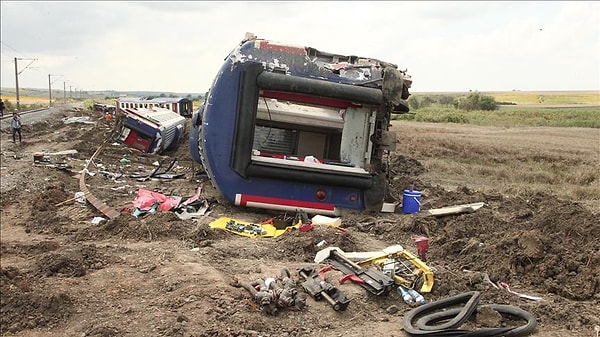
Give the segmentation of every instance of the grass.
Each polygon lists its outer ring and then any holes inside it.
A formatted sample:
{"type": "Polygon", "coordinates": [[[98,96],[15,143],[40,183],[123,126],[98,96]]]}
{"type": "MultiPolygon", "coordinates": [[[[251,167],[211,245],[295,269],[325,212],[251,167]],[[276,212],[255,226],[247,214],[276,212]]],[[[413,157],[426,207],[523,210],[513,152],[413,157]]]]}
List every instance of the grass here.
{"type": "MultiPolygon", "coordinates": [[[[549,106],[550,105],[558,106],[573,105],[587,105],[600,106],[600,92],[596,91],[509,91],[507,92],[479,92],[480,94],[494,97],[496,102],[505,102],[520,105],[549,106]]],[[[449,96],[455,98],[461,96],[466,96],[471,92],[431,93],[423,93],[413,92],[413,96],[438,98],[442,96],[449,96]]]]}
{"type": "Polygon", "coordinates": [[[419,122],[468,124],[484,126],[501,126],[505,127],[518,126],[536,126],[569,127],[600,128],[600,106],[596,107],[535,107],[501,106],[497,111],[462,111],[449,107],[432,106],[411,111],[409,114],[395,115],[393,119],[419,122]]]}
{"type": "Polygon", "coordinates": [[[397,152],[419,161],[428,171],[420,178],[452,190],[462,186],[488,193],[498,193],[509,196],[523,195],[531,191],[547,193],[588,206],[593,212],[600,213],[600,130],[591,128],[542,128],[529,126],[521,127],[513,125],[509,127],[485,126],[461,124],[419,123],[408,121],[395,121],[392,125],[398,137],[397,152]]]}
{"type": "MultiPolygon", "coordinates": [[[[590,128],[600,128],[600,92],[596,91],[532,91],[528,92],[513,91],[509,92],[481,92],[481,94],[494,97],[496,102],[514,103],[510,105],[499,105],[499,109],[495,111],[466,111],[458,110],[450,106],[445,107],[438,104],[433,104],[429,106],[411,110],[409,114],[395,115],[393,119],[419,122],[467,124],[485,126],[500,126],[504,127],[523,126],[579,127],[590,128]]],[[[434,101],[438,101],[441,96],[448,96],[454,98],[470,94],[466,93],[413,93],[413,96],[421,98],[430,97],[434,101]]]]}
{"type": "Polygon", "coordinates": [[[547,193],[585,205],[596,213],[600,213],[600,168],[600,92],[506,92],[502,93],[482,93],[493,97],[498,102],[511,102],[515,105],[500,105],[497,111],[461,111],[454,108],[434,105],[412,111],[408,114],[394,116],[399,138],[398,151],[419,161],[428,169],[423,178],[451,189],[467,185],[473,189],[510,196],[523,195],[531,191],[547,193]],[[548,129],[556,126],[560,129],[548,129]]]}

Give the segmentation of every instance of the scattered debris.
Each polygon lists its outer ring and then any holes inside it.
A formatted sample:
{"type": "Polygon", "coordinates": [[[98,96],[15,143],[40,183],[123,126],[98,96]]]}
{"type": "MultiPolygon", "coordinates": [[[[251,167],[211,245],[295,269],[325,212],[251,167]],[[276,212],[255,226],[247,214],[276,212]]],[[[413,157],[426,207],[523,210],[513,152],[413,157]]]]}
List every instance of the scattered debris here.
{"type": "Polygon", "coordinates": [[[341,218],[339,217],[334,218],[322,215],[316,215],[311,219],[311,223],[314,225],[324,225],[328,226],[337,230],[339,234],[347,234],[347,230],[346,229],[341,227],[341,218]]]}
{"type": "Polygon", "coordinates": [[[471,271],[472,270],[463,269],[463,272],[472,273],[477,273],[481,275],[483,280],[491,285],[496,289],[500,289],[500,287],[493,282],[492,282],[487,273],[483,272],[471,271]]]}
{"type": "Polygon", "coordinates": [[[73,124],[77,123],[88,124],[95,124],[95,122],[90,121],[90,117],[88,116],[82,116],[80,117],[71,117],[63,118],[63,123],[66,124],[73,124]]]}
{"type": "Polygon", "coordinates": [[[252,296],[255,303],[259,305],[262,312],[271,315],[277,315],[280,308],[289,308],[293,310],[303,310],[306,306],[306,297],[298,293],[296,286],[296,281],[291,278],[291,275],[287,269],[283,269],[277,278],[271,277],[264,279],[259,279],[249,283],[245,283],[235,279],[231,284],[236,287],[242,287],[248,291],[252,296]]]}
{"type": "Polygon", "coordinates": [[[74,197],[63,201],[59,203],[54,205],[56,207],[60,206],[73,201],[76,201],[80,203],[85,204],[86,202],[86,194],[83,192],[76,192],[74,197]]]}
{"type": "Polygon", "coordinates": [[[317,272],[313,268],[307,267],[301,269],[298,273],[305,280],[302,284],[303,289],[313,298],[317,301],[324,299],[332,306],[335,311],[341,311],[345,310],[350,302],[346,295],[326,279],[325,273],[331,269],[330,264],[317,272]]]}
{"type": "Polygon", "coordinates": [[[176,216],[183,220],[201,217],[209,214],[210,205],[216,201],[213,197],[212,202],[206,199],[202,200],[197,200],[192,203],[184,205],[182,204],[174,209],[176,216]]]}
{"type": "Polygon", "coordinates": [[[414,239],[417,247],[417,254],[419,258],[423,261],[426,261],[426,253],[428,252],[429,246],[429,241],[428,237],[420,236],[414,239]]]}
{"type": "Polygon", "coordinates": [[[411,288],[403,286],[404,285],[398,285],[397,290],[400,295],[405,303],[411,306],[422,305],[426,304],[426,301],[424,297],[419,293],[415,290],[411,288]]]}
{"type": "Polygon", "coordinates": [[[298,224],[289,225],[282,229],[278,229],[273,223],[261,223],[259,224],[247,221],[242,221],[226,217],[220,217],[209,224],[209,227],[213,228],[222,229],[235,234],[252,238],[257,237],[277,237],[289,231],[300,228],[298,224]]]}
{"type": "Polygon", "coordinates": [[[398,203],[383,203],[381,210],[382,213],[395,213],[398,203]]]}
{"type": "MultiPolygon", "coordinates": [[[[92,195],[89,191],[86,185],[85,180],[86,174],[80,174],[79,183],[80,191],[84,193],[87,197],[91,204],[98,210],[111,219],[115,219],[120,216],[120,213],[108,206],[103,202],[92,195]]],[[[106,142],[104,142],[95,151],[87,162],[82,172],[87,172],[90,164],[92,164],[95,157],[102,149],[106,142]]]]}
{"type": "Polygon", "coordinates": [[[504,282],[501,282],[500,285],[501,288],[514,295],[518,297],[532,300],[537,301],[541,301],[542,299],[541,297],[533,296],[520,293],[516,292],[511,290],[508,284],[504,282]]]}
{"type": "Polygon", "coordinates": [[[98,224],[102,222],[103,221],[104,221],[108,220],[102,217],[94,217],[91,221],[91,223],[96,224],[98,224]]]}
{"type": "Polygon", "coordinates": [[[346,274],[352,274],[356,277],[346,277],[349,279],[357,283],[371,293],[375,295],[387,295],[390,291],[395,280],[376,267],[372,266],[365,268],[358,264],[352,261],[342,253],[340,249],[336,247],[328,247],[318,252],[314,262],[319,263],[327,259],[332,266],[334,268],[346,274]]]}
{"type": "Polygon", "coordinates": [[[479,202],[477,203],[465,204],[445,207],[441,208],[427,210],[422,212],[426,216],[441,216],[458,214],[463,213],[470,213],[474,212],[485,205],[484,202],[479,202]]]}
{"type": "Polygon", "coordinates": [[[147,175],[137,174],[130,175],[131,178],[135,178],[136,180],[141,182],[150,180],[151,178],[164,179],[172,179],[181,178],[185,176],[185,174],[167,174],[167,172],[171,171],[174,167],[178,160],[175,158],[169,164],[165,170],[160,171],[163,167],[164,161],[154,163],[155,166],[157,166],[151,173],[147,175]]]}
{"type": "Polygon", "coordinates": [[[75,195],[74,199],[79,203],[84,204],[86,203],[86,193],[84,192],[78,191],[80,192],[76,192],[75,195]]]}
{"type": "Polygon", "coordinates": [[[337,247],[330,247],[323,249],[316,253],[314,262],[320,263],[330,258],[333,251],[339,256],[341,256],[361,267],[375,267],[380,270],[393,279],[395,283],[411,288],[419,288],[421,292],[427,293],[432,291],[434,283],[434,274],[433,269],[428,266],[416,256],[406,250],[400,245],[392,245],[380,251],[366,252],[345,252],[337,247]]]}
{"type": "Polygon", "coordinates": [[[341,218],[339,217],[334,218],[322,215],[316,215],[311,218],[311,220],[313,225],[325,225],[333,227],[338,228],[341,226],[341,218]]]}
{"type": "Polygon", "coordinates": [[[133,206],[140,212],[144,213],[146,212],[150,212],[157,209],[161,211],[170,211],[177,206],[178,206],[181,200],[181,197],[169,197],[161,193],[139,188],[137,196],[133,202],[133,206]]]}

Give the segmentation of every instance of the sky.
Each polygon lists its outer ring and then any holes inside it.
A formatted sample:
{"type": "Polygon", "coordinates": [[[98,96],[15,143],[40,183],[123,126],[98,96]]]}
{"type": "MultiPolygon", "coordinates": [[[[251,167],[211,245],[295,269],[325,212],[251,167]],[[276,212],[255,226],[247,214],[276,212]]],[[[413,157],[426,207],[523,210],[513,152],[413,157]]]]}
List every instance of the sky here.
{"type": "Polygon", "coordinates": [[[1,87],[14,89],[17,72],[20,88],[49,88],[63,88],[87,91],[101,90],[203,93],[207,91],[226,57],[242,40],[247,31],[267,40],[315,48],[324,52],[373,58],[396,64],[413,77],[411,92],[425,92],[581,90],[600,90],[600,2],[592,1],[480,1],[364,1],[257,1],[253,2],[171,1],[17,1],[1,0],[0,5],[1,87]]]}

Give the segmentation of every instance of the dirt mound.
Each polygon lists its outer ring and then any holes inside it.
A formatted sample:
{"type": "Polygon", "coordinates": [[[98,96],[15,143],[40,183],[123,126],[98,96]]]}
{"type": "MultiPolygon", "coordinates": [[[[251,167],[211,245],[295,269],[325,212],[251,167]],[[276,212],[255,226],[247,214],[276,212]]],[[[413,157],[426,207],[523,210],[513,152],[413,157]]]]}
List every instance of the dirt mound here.
{"type": "Polygon", "coordinates": [[[32,329],[40,327],[54,328],[68,319],[75,310],[72,298],[64,292],[55,292],[44,289],[44,281],[39,279],[32,279],[15,268],[4,268],[0,270],[0,290],[2,294],[2,305],[0,311],[0,324],[3,332],[9,332],[13,333],[25,329],[32,329]]]}
{"type": "Polygon", "coordinates": [[[96,246],[92,245],[85,245],[74,248],[46,254],[37,261],[37,269],[39,273],[46,277],[51,276],[80,277],[84,275],[89,271],[97,270],[101,269],[110,264],[116,263],[120,260],[100,252],[96,246]]]}

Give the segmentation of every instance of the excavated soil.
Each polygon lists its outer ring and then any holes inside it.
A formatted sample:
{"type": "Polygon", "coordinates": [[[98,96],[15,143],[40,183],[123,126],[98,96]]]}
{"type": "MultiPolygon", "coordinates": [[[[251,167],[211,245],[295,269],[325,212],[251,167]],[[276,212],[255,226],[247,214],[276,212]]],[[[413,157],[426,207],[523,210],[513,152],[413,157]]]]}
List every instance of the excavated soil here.
{"type": "MultiPolygon", "coordinates": [[[[482,304],[510,304],[533,314],[538,324],[533,336],[597,336],[594,327],[600,324],[600,229],[598,212],[577,202],[534,190],[513,195],[502,192],[482,192],[465,181],[450,190],[427,178],[428,167],[400,152],[390,154],[390,171],[393,176],[390,194],[399,200],[404,189],[411,185],[422,192],[422,210],[483,201],[484,206],[474,212],[435,217],[422,214],[383,213],[351,212],[342,215],[342,230],[320,225],[307,232],[295,230],[274,238],[249,238],[208,227],[211,222],[222,216],[256,223],[282,214],[275,212],[235,207],[223,201],[188,155],[187,134],[177,150],[159,155],[145,154],[107,140],[115,124],[98,119],[97,112],[71,108],[43,121],[24,125],[22,144],[13,144],[7,131],[2,132],[1,155],[1,208],[0,331],[2,336],[82,336],[91,337],[146,336],[408,336],[403,330],[403,316],[411,310],[395,291],[376,297],[352,282],[339,283],[340,271],[327,272],[327,279],[347,295],[351,302],[345,311],[335,312],[327,302],[307,297],[305,308],[282,308],[275,316],[262,312],[242,284],[277,276],[286,268],[299,286],[298,270],[305,267],[322,268],[314,262],[315,254],[324,247],[335,246],[347,252],[377,250],[397,244],[416,255],[415,238],[426,236],[430,241],[425,263],[434,269],[435,283],[432,292],[423,294],[428,303],[470,291],[479,291],[482,304]],[[209,211],[199,218],[182,220],[171,211],[132,216],[132,203],[140,188],[186,198],[194,195],[199,187],[202,199],[210,201],[209,211]],[[75,200],[82,173],[89,192],[97,199],[121,213],[112,221],[89,203],[75,200]],[[168,163],[177,159],[171,173],[183,175],[176,179],[134,179],[133,174],[150,174],[159,162],[168,163]],[[543,298],[539,301],[518,297],[495,287],[503,281],[515,292],[543,298]],[[76,153],[47,155],[48,161],[33,163],[34,152],[54,153],[76,149],[76,153]],[[64,123],[63,117],[89,116],[95,124],[64,123]],[[97,155],[86,175],[82,168],[101,146],[97,155]],[[95,216],[107,219],[96,224],[91,221],[95,216]]],[[[521,324],[483,311],[467,325],[473,329],[497,325],[521,324]]]]}

